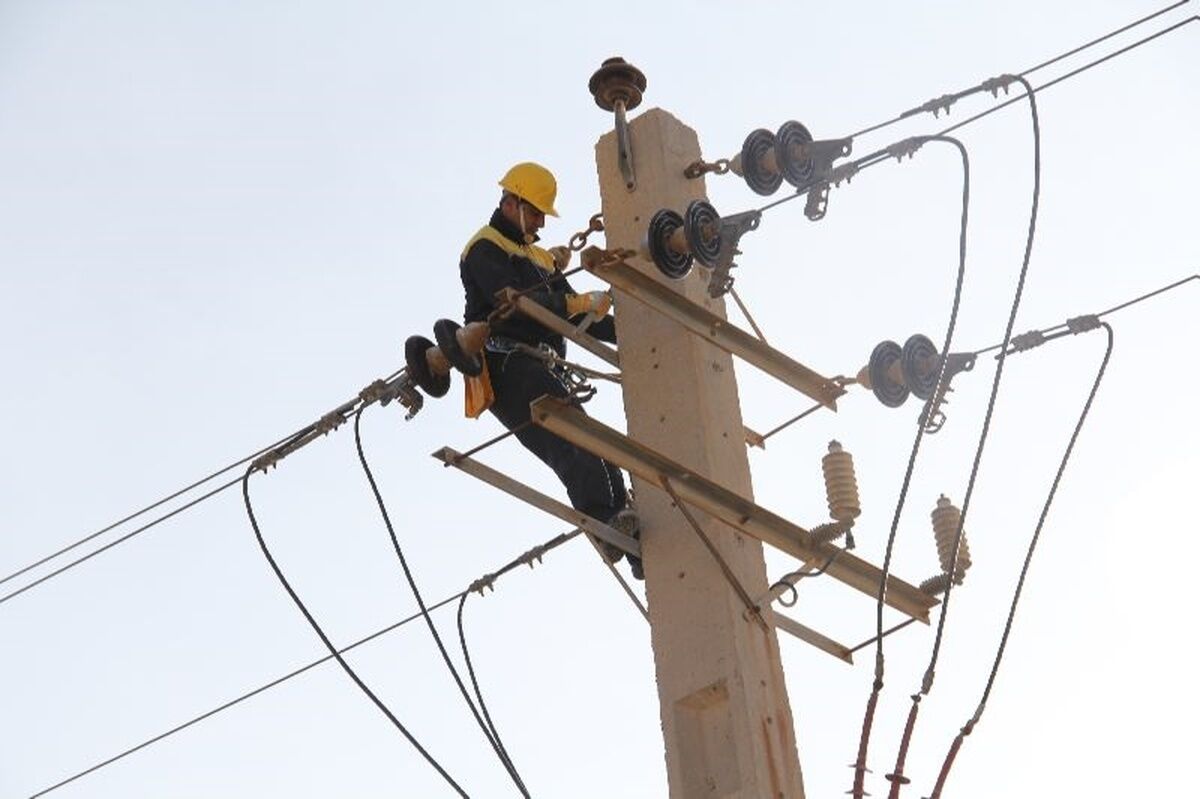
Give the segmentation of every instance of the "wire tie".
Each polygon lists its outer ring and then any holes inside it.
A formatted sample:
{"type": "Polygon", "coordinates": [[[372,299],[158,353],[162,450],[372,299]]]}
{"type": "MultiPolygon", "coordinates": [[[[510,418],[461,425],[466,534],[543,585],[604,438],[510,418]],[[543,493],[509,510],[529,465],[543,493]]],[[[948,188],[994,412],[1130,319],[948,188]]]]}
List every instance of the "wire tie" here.
{"type": "Polygon", "coordinates": [[[846,162],[832,169],[829,174],[828,182],[837,188],[844,180],[848,185],[854,176],[860,171],[860,167],[854,162],[846,162]]]}
{"type": "Polygon", "coordinates": [[[1021,352],[1026,351],[1045,343],[1046,340],[1043,332],[1039,330],[1032,330],[1025,333],[1012,337],[1010,344],[1012,348],[1012,352],[1021,352]]]}
{"type": "Polygon", "coordinates": [[[1099,317],[1095,314],[1086,314],[1067,320],[1066,324],[1069,331],[1073,334],[1079,334],[1100,328],[1101,324],[1099,317]]]}
{"type": "Polygon", "coordinates": [[[901,162],[906,156],[911,159],[915,153],[924,143],[924,138],[920,137],[911,137],[895,143],[887,147],[888,154],[901,162]]]}
{"type": "Polygon", "coordinates": [[[359,398],[362,403],[368,405],[380,400],[387,392],[388,388],[382,379],[377,379],[369,385],[363,388],[359,393],[359,398]]]}
{"type": "Polygon", "coordinates": [[[1018,77],[1008,73],[986,80],[981,84],[981,88],[991,93],[994,98],[998,98],[1001,90],[1008,96],[1011,84],[1017,81],[1018,77]]]}
{"type": "Polygon", "coordinates": [[[494,591],[494,582],[496,578],[496,574],[486,574],[471,583],[468,588],[468,592],[478,592],[482,597],[487,589],[494,591]]]}
{"type": "Polygon", "coordinates": [[[930,112],[937,118],[942,110],[948,115],[951,107],[957,99],[956,95],[946,94],[928,101],[919,108],[923,111],[930,112]]]}

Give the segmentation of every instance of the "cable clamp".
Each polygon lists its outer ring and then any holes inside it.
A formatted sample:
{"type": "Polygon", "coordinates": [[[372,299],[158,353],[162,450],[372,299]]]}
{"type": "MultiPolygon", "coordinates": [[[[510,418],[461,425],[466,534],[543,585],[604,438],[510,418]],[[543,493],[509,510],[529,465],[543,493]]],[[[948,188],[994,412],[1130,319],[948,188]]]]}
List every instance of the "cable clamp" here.
{"type": "Polygon", "coordinates": [[[388,386],[382,379],[377,379],[361,390],[358,395],[360,401],[365,405],[369,405],[381,400],[388,391],[388,386]]]}
{"type": "Polygon", "coordinates": [[[1005,95],[1009,95],[1009,89],[1011,85],[1019,80],[1018,76],[1006,73],[996,77],[985,80],[981,85],[982,89],[991,93],[994,98],[998,98],[1001,90],[1005,95]]]}
{"type": "Polygon", "coordinates": [[[250,467],[251,472],[258,471],[265,473],[271,468],[276,467],[283,454],[278,449],[274,449],[266,453],[253,460],[250,467]]]}
{"type": "Polygon", "coordinates": [[[1023,352],[1032,349],[1045,343],[1046,339],[1044,333],[1039,330],[1032,330],[1025,333],[1012,337],[1010,343],[1012,353],[1023,352]]]}
{"type": "Polygon", "coordinates": [[[897,159],[897,161],[902,161],[905,157],[912,158],[916,152],[926,141],[924,137],[911,137],[894,143],[886,148],[889,155],[897,159]]]}
{"type": "Polygon", "coordinates": [[[946,94],[928,101],[919,107],[921,111],[933,113],[936,119],[943,110],[948,116],[951,107],[958,99],[957,95],[950,94],[946,94]]]}
{"type": "Polygon", "coordinates": [[[346,421],[340,409],[330,412],[322,416],[315,426],[314,431],[321,435],[325,435],[335,430],[346,421]]]}
{"type": "Polygon", "coordinates": [[[1101,324],[1099,317],[1095,314],[1086,314],[1066,320],[1067,329],[1073,334],[1078,334],[1091,331],[1099,328],[1101,324]]]}
{"type": "Polygon", "coordinates": [[[486,590],[490,590],[494,591],[494,582],[496,578],[496,574],[487,574],[472,582],[468,588],[468,592],[475,592],[483,596],[486,590]]]}
{"type": "Polygon", "coordinates": [[[846,162],[835,167],[830,171],[828,179],[831,184],[835,187],[839,187],[843,181],[849,184],[851,180],[860,170],[859,165],[853,162],[846,162]]]}

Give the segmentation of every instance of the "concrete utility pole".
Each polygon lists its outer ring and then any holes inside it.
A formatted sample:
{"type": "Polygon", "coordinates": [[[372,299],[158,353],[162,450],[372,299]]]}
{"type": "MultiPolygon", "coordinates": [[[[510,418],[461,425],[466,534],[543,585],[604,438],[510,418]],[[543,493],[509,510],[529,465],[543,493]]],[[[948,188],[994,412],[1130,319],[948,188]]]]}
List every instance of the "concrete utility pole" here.
{"type": "MultiPolygon", "coordinates": [[[[792,717],[774,628],[746,615],[745,606],[711,554],[660,486],[634,475],[633,482],[641,524],[647,592],[671,797],[801,798],[804,793],[792,717]]],[[[671,319],[614,290],[623,393],[629,437],[751,501],[753,491],[732,357],[671,319]]],[[[619,147],[620,130],[601,137],[596,149],[607,248],[640,249],[650,217],[661,208],[684,209],[691,200],[705,197],[704,180],[686,180],[683,170],[702,156],[696,133],[667,112],[652,108],[628,123],[627,141],[619,147]],[[622,152],[632,154],[631,164],[622,164],[622,152]],[[627,188],[635,173],[635,189],[627,188]]],[[[751,597],[763,596],[768,586],[762,543],[697,510],[691,511],[751,597]]],[[[628,259],[639,272],[725,319],[724,298],[709,298],[706,278],[696,270],[682,280],[668,280],[648,259],[628,259]]],[[[624,107],[617,109],[619,124],[624,124],[624,107]]]]}

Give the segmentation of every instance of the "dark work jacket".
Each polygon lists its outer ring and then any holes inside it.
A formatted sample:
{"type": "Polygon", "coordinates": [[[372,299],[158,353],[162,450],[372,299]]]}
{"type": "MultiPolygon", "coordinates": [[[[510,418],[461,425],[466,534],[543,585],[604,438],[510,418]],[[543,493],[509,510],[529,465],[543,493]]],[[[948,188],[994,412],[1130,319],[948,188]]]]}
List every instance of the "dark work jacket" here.
{"type": "MultiPolygon", "coordinates": [[[[490,240],[479,239],[466,250],[460,263],[460,273],[465,292],[464,322],[484,321],[495,308],[495,294],[506,287],[518,290],[535,289],[528,296],[557,315],[576,324],[582,321],[583,316],[567,317],[566,296],[575,292],[561,271],[548,272],[526,257],[511,255],[490,240]]],[[[564,338],[517,312],[497,322],[491,326],[491,335],[508,338],[534,346],[546,343],[562,356],[566,352],[564,338]]],[[[488,224],[506,238],[519,246],[524,242],[520,231],[496,209],[488,224]]],[[[592,336],[612,343],[616,341],[614,321],[610,315],[592,324],[587,331],[592,336]]]]}

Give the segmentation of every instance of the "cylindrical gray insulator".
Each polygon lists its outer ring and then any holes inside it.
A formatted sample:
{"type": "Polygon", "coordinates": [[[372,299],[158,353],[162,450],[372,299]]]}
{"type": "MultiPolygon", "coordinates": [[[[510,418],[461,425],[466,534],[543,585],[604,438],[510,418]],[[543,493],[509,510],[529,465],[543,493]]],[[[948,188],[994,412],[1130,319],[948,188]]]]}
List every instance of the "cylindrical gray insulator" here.
{"type": "Polygon", "coordinates": [[[843,450],[839,442],[830,441],[828,454],[822,458],[822,466],[831,518],[849,527],[861,513],[861,508],[852,458],[851,454],[843,450]]]}
{"type": "Polygon", "coordinates": [[[971,562],[965,529],[960,542],[956,567],[954,563],[954,550],[955,540],[961,521],[961,514],[958,508],[954,506],[948,498],[943,495],[938,499],[937,504],[931,515],[932,523],[940,565],[945,573],[953,573],[955,584],[961,584],[966,571],[970,568],[971,562]]]}

